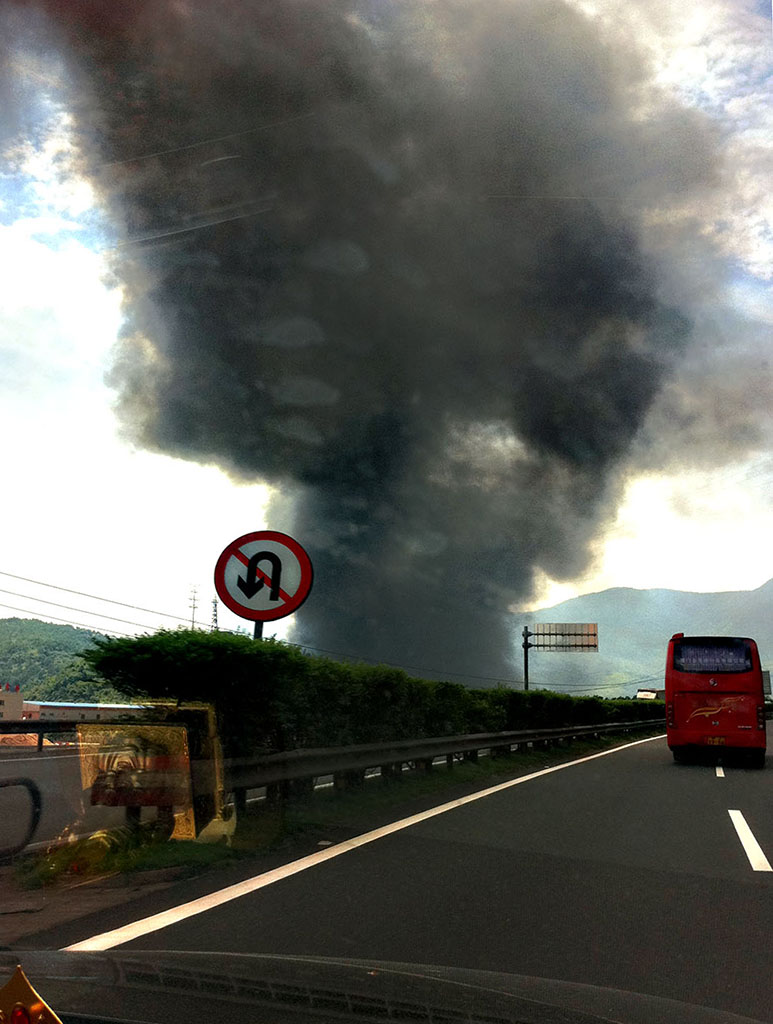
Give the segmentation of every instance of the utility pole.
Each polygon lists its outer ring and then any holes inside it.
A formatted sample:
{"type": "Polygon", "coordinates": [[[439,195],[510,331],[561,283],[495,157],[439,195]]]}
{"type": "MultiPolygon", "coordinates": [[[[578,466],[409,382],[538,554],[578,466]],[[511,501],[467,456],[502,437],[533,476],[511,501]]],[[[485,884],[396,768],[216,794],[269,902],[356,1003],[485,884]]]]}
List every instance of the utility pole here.
{"type": "Polygon", "coordinates": [[[212,610],[211,631],[218,631],[218,605],[217,598],[213,598],[212,603],[212,610]]]}
{"type": "Polygon", "coordinates": [[[197,605],[197,586],[191,586],[189,604],[191,608],[191,629],[195,629],[195,616],[197,605]]]}

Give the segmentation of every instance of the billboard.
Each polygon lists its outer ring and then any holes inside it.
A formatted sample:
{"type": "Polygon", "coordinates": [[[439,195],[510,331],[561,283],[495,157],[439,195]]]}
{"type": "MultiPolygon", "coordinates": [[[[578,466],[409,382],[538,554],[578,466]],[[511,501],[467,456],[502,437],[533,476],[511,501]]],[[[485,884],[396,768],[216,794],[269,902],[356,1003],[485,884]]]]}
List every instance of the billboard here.
{"type": "Polygon", "coordinates": [[[598,651],[598,623],[544,623],[534,625],[529,634],[529,646],[534,649],[553,651],[598,651]]]}

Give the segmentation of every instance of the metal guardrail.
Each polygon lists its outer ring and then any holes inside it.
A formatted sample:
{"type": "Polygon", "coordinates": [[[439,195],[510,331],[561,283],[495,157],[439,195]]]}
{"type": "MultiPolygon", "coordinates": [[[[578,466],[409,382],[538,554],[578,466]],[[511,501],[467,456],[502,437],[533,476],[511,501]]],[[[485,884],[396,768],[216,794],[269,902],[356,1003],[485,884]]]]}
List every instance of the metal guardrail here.
{"type": "Polygon", "coordinates": [[[548,728],[439,737],[332,748],[302,749],[270,754],[255,758],[230,759],[225,762],[225,790],[234,792],[236,805],[244,802],[245,791],[332,775],[335,782],[356,784],[355,772],[361,777],[366,770],[379,767],[384,775],[396,774],[407,763],[418,764],[428,770],[436,758],[445,756],[449,764],[458,756],[473,758],[483,749],[501,755],[527,744],[548,743],[587,736],[598,737],[603,734],[656,728],[665,722],[662,718],[557,728],[548,728]]]}
{"type": "MultiPolygon", "coordinates": [[[[425,738],[332,748],[299,749],[247,758],[229,759],[224,764],[226,792],[232,792],[237,810],[245,808],[247,791],[266,788],[268,798],[274,800],[286,795],[292,785],[312,789],[314,779],[332,775],[336,787],[346,788],[361,785],[368,769],[379,768],[383,777],[399,777],[405,763],[429,771],[437,758],[444,756],[449,767],[459,757],[476,760],[481,751],[488,751],[494,756],[508,754],[526,745],[542,744],[547,745],[565,740],[652,729],[665,724],[663,718],[555,728],[546,728],[425,738]]],[[[25,720],[20,722],[2,722],[0,733],[38,734],[37,750],[41,750],[44,735],[74,733],[79,722],[25,720]]],[[[0,862],[10,859],[31,841],[41,818],[42,797],[36,784],[30,779],[15,778],[0,781],[0,787],[23,786],[29,791],[32,803],[31,826],[23,842],[12,850],[0,849],[0,862]]],[[[210,784],[211,762],[193,759],[191,763],[193,791],[206,792],[210,784]]],[[[126,726],[134,723],[124,720],[99,722],[103,726],[126,726]]]]}
{"type": "MultiPolygon", "coordinates": [[[[104,727],[125,726],[135,723],[139,725],[155,723],[141,719],[114,719],[94,721],[72,720],[71,721],[38,719],[26,720],[5,721],[0,722],[0,734],[27,735],[37,734],[37,750],[42,751],[44,737],[50,735],[75,735],[79,725],[94,724],[104,727]]],[[[6,747],[0,747],[0,752],[7,754],[12,754],[29,748],[10,745],[6,747]]]]}

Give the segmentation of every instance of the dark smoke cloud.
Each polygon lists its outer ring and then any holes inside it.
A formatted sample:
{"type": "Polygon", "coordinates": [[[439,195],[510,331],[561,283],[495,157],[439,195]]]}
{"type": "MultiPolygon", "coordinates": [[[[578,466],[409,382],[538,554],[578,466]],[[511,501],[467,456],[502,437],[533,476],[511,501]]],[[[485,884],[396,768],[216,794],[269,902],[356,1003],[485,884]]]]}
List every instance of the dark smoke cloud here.
{"type": "Polygon", "coordinates": [[[296,2],[56,3],[43,4],[54,49],[66,59],[83,162],[121,235],[115,267],[126,287],[128,323],[112,372],[120,416],[132,438],[148,448],[225,467],[235,478],[269,480],[292,502],[293,522],[278,515],[272,526],[292,529],[315,559],[316,590],[298,615],[296,636],[312,645],[409,665],[505,679],[514,676],[510,605],[530,597],[535,569],[570,580],[588,563],[588,547],[620,493],[619,468],[691,331],[686,312],[660,299],[661,268],[641,245],[641,215],[711,181],[714,143],[699,119],[656,95],[636,54],[601,38],[598,28],[561,2],[296,2]]]}

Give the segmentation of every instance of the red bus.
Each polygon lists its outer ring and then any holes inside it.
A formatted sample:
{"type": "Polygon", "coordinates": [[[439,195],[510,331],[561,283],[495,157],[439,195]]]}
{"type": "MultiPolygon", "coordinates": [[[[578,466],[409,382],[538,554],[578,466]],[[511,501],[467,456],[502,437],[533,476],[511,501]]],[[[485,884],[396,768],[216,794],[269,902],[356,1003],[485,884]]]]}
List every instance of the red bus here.
{"type": "Polygon", "coordinates": [[[667,742],[675,761],[682,763],[700,751],[709,748],[745,752],[754,767],[762,768],[765,762],[766,734],[762,675],[758,647],[753,639],[742,637],[688,636],[678,632],[669,640],[665,676],[667,742]]]}

